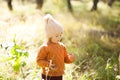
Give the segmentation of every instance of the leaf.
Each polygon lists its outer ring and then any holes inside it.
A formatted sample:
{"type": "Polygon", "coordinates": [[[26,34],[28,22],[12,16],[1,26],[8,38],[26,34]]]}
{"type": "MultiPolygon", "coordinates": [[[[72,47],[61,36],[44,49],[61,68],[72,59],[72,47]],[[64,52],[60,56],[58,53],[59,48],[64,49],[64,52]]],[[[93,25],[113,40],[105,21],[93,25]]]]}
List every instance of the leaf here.
{"type": "Polygon", "coordinates": [[[112,68],[112,67],[110,63],[107,63],[105,70],[106,69],[107,70],[112,68]]]}
{"type": "Polygon", "coordinates": [[[9,61],[13,59],[14,58],[10,57],[8,58],[4,58],[0,59],[0,63],[1,62],[9,61]]]}
{"type": "Polygon", "coordinates": [[[25,57],[28,57],[30,55],[28,54],[30,53],[26,52],[24,53],[25,57]]]}
{"type": "Polygon", "coordinates": [[[26,66],[26,62],[23,61],[21,64],[22,67],[26,66]]]}
{"type": "Polygon", "coordinates": [[[21,61],[20,63],[19,59],[15,61],[13,65],[13,66],[15,72],[19,72],[20,68],[21,61]]]}
{"type": "Polygon", "coordinates": [[[15,49],[13,47],[10,52],[12,55],[15,55],[16,53],[15,49]]]}

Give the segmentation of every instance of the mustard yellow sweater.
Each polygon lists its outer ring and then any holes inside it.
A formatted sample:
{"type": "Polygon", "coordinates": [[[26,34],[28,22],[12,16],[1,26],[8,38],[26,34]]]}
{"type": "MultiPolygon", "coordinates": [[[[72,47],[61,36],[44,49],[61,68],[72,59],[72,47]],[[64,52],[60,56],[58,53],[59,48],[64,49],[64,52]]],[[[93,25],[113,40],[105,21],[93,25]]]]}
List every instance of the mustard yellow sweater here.
{"type": "Polygon", "coordinates": [[[43,72],[41,73],[45,75],[46,75],[45,67],[46,68],[47,66],[48,68],[50,64],[50,60],[52,60],[52,63],[55,64],[56,68],[55,70],[50,70],[48,74],[48,76],[62,76],[64,73],[64,68],[65,64],[63,63],[71,63],[70,58],[69,60],[68,54],[64,45],[60,42],[58,43],[44,43],[41,45],[39,50],[38,53],[36,60],[38,66],[42,67],[43,72]]]}

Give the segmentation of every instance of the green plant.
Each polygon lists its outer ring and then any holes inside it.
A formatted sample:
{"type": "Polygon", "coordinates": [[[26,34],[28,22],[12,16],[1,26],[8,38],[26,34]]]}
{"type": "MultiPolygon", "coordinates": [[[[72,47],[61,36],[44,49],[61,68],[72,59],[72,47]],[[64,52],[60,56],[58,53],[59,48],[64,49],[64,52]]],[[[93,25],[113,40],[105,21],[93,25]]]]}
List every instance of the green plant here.
{"type": "Polygon", "coordinates": [[[15,37],[16,39],[16,35],[13,39],[13,44],[12,45],[8,45],[4,46],[2,44],[2,48],[3,48],[7,51],[8,55],[8,57],[1,61],[3,62],[4,61],[8,61],[11,66],[13,67],[13,71],[16,73],[17,73],[21,72],[21,74],[23,77],[24,79],[25,75],[23,71],[23,69],[26,65],[26,61],[25,63],[24,58],[29,56],[29,53],[26,51],[24,46],[21,46],[16,43],[16,41],[15,37]]]}
{"type": "Polygon", "coordinates": [[[28,57],[28,52],[24,50],[24,46],[20,46],[16,44],[16,41],[14,37],[13,41],[14,45],[11,49],[10,51],[11,57],[12,58],[14,62],[13,65],[14,71],[19,71],[20,69],[20,67],[24,67],[26,64],[26,62],[21,60],[23,59],[21,58],[26,57],[28,57]]]}

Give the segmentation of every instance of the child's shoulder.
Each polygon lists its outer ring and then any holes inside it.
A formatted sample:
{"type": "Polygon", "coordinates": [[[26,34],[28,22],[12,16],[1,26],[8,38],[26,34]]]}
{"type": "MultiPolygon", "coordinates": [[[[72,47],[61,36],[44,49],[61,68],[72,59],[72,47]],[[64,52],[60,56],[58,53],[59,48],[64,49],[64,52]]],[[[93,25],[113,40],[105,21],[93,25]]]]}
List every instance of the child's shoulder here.
{"type": "Polygon", "coordinates": [[[66,46],[61,42],[59,42],[59,46],[60,45],[64,47],[66,46]]]}
{"type": "Polygon", "coordinates": [[[43,42],[41,45],[41,47],[47,47],[48,45],[48,43],[47,42],[43,42]]]}
{"type": "Polygon", "coordinates": [[[45,42],[41,44],[39,48],[44,48],[48,47],[48,44],[45,42]]]}
{"type": "Polygon", "coordinates": [[[43,51],[48,51],[48,44],[47,43],[43,43],[39,46],[38,50],[43,51]]]}
{"type": "MultiPolygon", "coordinates": [[[[52,45],[54,44],[45,42],[43,43],[42,44],[40,47],[47,47],[45,48],[49,47],[54,46],[52,45]]],[[[65,45],[61,42],[58,43],[58,44],[63,47],[65,47],[65,45]]]]}

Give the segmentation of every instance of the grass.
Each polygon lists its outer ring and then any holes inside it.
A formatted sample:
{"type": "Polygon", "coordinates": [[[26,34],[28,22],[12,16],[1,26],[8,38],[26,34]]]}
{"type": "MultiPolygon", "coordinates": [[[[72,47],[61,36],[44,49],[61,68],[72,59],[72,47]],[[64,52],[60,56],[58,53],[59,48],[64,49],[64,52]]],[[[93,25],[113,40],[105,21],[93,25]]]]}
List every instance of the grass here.
{"type": "MultiPolygon", "coordinates": [[[[9,61],[1,61],[2,60],[7,58],[5,57],[9,57],[7,53],[9,52],[4,49],[0,48],[0,57],[2,57],[0,60],[0,64],[3,67],[0,67],[0,80],[17,80],[21,79],[30,80],[39,80],[38,77],[40,77],[40,73],[41,71],[37,66],[35,62],[37,51],[44,39],[43,25],[42,18],[46,13],[50,13],[58,20],[62,23],[65,29],[65,30],[62,41],[66,46],[69,53],[73,53],[75,55],[76,61],[72,64],[70,64],[66,65],[66,68],[64,78],[66,80],[115,80],[116,76],[120,75],[120,68],[119,64],[120,64],[119,58],[120,52],[119,47],[120,49],[120,36],[119,32],[120,28],[120,16],[119,18],[120,13],[119,8],[120,10],[119,4],[120,6],[119,2],[115,2],[112,8],[112,9],[102,2],[99,3],[98,7],[98,11],[94,12],[90,12],[90,9],[92,5],[92,1],[84,2],[76,2],[72,2],[73,8],[74,13],[70,13],[67,9],[66,6],[62,7],[61,6],[53,5],[53,3],[46,1],[45,4],[41,10],[39,10],[35,9],[36,6],[34,2],[33,4],[29,3],[23,6],[22,4],[18,3],[15,0],[14,5],[14,11],[9,11],[5,2],[1,0],[0,9],[0,44],[3,44],[11,42],[14,36],[15,33],[16,35],[16,40],[19,45],[24,45],[26,49],[29,53],[29,57],[27,59],[26,57],[27,64],[25,68],[23,69],[24,71],[25,77],[24,79],[20,73],[14,73],[12,67],[9,63],[9,61]],[[51,3],[52,7],[49,7],[51,3]]],[[[54,4],[56,4],[55,1],[54,4]]],[[[64,5],[66,4],[61,4],[64,5]]]]}

